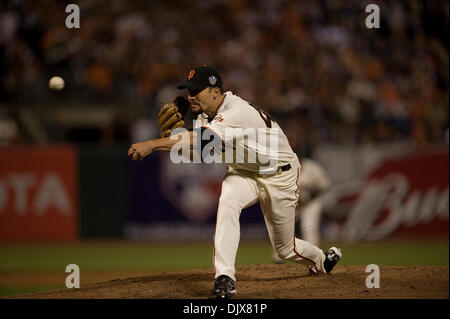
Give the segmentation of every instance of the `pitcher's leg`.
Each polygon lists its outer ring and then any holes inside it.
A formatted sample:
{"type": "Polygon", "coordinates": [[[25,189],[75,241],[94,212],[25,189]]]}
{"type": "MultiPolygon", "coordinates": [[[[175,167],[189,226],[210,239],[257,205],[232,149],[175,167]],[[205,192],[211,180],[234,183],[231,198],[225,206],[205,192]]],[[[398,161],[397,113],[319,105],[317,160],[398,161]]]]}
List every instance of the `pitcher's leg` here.
{"type": "Polygon", "coordinates": [[[318,271],[323,271],[322,266],[325,255],[321,249],[308,242],[295,237],[295,214],[293,209],[291,209],[291,216],[287,216],[281,221],[279,217],[276,223],[270,216],[270,214],[265,213],[264,216],[269,235],[273,248],[277,253],[280,258],[303,264],[307,266],[311,265],[317,268],[318,271]]]}
{"type": "Polygon", "coordinates": [[[300,220],[301,230],[303,240],[307,241],[316,246],[320,244],[320,230],[321,208],[322,204],[319,200],[315,199],[306,204],[302,209],[298,212],[300,220]]]}
{"type": "Polygon", "coordinates": [[[323,272],[323,263],[325,255],[321,249],[308,242],[295,237],[295,226],[296,214],[299,168],[297,172],[293,171],[284,174],[279,177],[263,180],[264,190],[260,195],[260,201],[269,235],[271,241],[274,249],[281,258],[306,265],[312,265],[319,271],[323,272]]]}
{"type": "Polygon", "coordinates": [[[232,174],[226,176],[222,184],[222,190],[219,202],[214,239],[214,255],[215,279],[221,275],[226,275],[235,280],[235,259],[238,248],[240,237],[240,229],[239,218],[242,209],[254,203],[258,200],[258,193],[255,181],[250,178],[239,175],[232,174]]]}

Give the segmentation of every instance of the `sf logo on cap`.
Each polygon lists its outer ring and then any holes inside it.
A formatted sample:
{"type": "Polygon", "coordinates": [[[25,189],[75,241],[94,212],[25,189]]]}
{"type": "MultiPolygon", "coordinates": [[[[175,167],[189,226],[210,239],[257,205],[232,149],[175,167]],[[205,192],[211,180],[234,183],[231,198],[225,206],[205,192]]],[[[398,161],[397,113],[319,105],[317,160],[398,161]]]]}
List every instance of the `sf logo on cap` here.
{"type": "Polygon", "coordinates": [[[195,70],[191,70],[189,73],[188,78],[188,80],[191,80],[195,73],[195,70]]]}

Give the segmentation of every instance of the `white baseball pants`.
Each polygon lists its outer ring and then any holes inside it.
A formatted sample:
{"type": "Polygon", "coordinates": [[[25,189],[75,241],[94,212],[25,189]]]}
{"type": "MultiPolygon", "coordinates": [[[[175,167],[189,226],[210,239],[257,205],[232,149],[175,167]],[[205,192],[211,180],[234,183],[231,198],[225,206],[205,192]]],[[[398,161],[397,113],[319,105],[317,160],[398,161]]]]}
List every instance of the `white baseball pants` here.
{"type": "Polygon", "coordinates": [[[320,198],[318,197],[307,203],[300,209],[299,214],[302,237],[303,239],[316,246],[320,244],[320,223],[322,207],[322,203],[320,198]]]}
{"type": "Polygon", "coordinates": [[[215,278],[221,275],[226,275],[235,280],[235,260],[240,238],[240,226],[239,219],[242,209],[252,205],[258,201],[263,212],[266,225],[273,248],[281,258],[316,267],[318,271],[323,272],[323,260],[325,256],[321,249],[305,241],[295,238],[295,218],[298,196],[300,165],[297,158],[291,164],[291,170],[270,175],[261,175],[239,170],[229,169],[222,183],[222,191],[219,202],[214,240],[214,256],[215,278]]]}

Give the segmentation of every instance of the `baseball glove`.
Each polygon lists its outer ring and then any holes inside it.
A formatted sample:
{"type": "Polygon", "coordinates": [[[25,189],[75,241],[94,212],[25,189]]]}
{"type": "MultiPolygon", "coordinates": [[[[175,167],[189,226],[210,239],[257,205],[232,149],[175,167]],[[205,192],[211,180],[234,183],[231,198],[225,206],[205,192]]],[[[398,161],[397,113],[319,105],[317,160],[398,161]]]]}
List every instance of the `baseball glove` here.
{"type": "Polygon", "coordinates": [[[188,100],[181,96],[177,96],[174,100],[163,105],[157,116],[158,124],[159,124],[161,137],[166,137],[170,136],[173,130],[180,127],[185,127],[184,118],[189,108],[190,104],[188,100]]]}

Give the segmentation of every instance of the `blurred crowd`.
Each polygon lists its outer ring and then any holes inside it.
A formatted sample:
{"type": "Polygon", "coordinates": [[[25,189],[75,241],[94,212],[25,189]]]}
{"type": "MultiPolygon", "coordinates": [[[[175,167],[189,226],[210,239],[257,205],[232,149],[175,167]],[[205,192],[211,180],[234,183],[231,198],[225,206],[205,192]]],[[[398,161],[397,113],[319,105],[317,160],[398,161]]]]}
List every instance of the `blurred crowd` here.
{"type": "Polygon", "coordinates": [[[66,29],[65,3],[60,1],[0,1],[0,131],[9,124],[9,131],[21,132],[21,122],[14,123],[19,107],[56,103],[68,105],[67,100],[85,105],[122,105],[124,110],[118,118],[122,134],[115,134],[117,140],[130,139],[139,128],[151,122],[162,102],[179,93],[174,89],[192,67],[207,64],[222,73],[226,90],[230,90],[270,113],[284,129],[297,151],[307,155],[320,143],[374,143],[397,142],[428,145],[448,143],[448,115],[449,61],[448,51],[449,11],[448,0],[365,1],[350,0],[291,0],[172,1],[76,0],[81,10],[80,29],[66,29]],[[53,100],[47,85],[49,77],[56,74],[65,77],[66,87],[61,95],[64,99],[53,100]],[[380,7],[380,29],[368,29],[364,23],[368,14],[365,9],[370,2],[380,7]]]}

